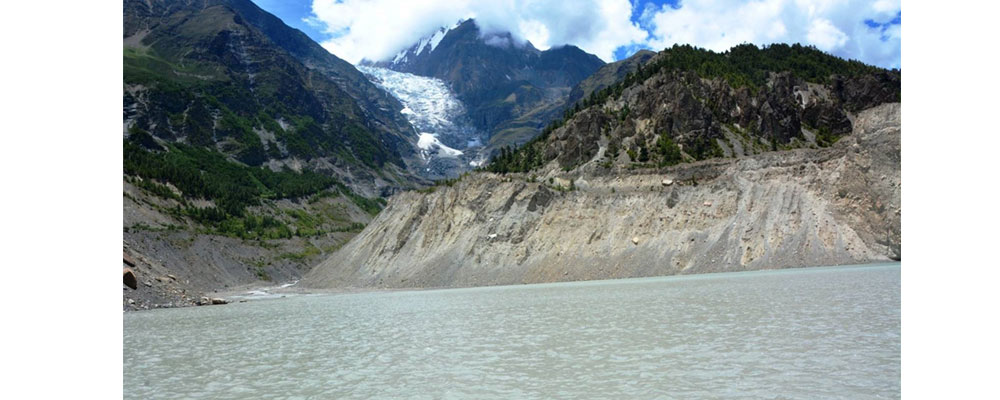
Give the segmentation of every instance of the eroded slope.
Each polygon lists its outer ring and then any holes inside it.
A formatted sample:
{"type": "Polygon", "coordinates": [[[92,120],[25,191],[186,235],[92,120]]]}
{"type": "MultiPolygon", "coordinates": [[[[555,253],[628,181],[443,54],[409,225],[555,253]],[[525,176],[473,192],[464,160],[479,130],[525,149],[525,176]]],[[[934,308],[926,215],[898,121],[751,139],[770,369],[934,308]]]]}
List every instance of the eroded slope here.
{"type": "Polygon", "coordinates": [[[533,174],[473,174],[451,186],[442,186],[430,193],[410,192],[398,194],[363,232],[303,278],[303,284],[312,287],[452,287],[632,277],[870,262],[900,258],[900,230],[899,103],[888,103],[862,111],[854,117],[852,132],[830,147],[770,152],[734,159],[714,159],[660,169],[634,170],[597,168],[599,157],[566,173],[553,162],[533,174]]]}

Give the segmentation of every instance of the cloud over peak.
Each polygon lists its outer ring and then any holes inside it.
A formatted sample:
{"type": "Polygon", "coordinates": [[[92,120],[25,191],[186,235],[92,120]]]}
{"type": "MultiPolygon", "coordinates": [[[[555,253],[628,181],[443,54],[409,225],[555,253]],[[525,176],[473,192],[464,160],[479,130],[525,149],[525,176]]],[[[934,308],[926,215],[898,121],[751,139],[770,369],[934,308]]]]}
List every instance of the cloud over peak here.
{"type": "Polygon", "coordinates": [[[509,32],[518,40],[528,40],[539,49],[566,44],[573,44],[599,56],[606,61],[613,61],[613,51],[620,46],[644,41],[647,34],[630,20],[632,7],[628,0],[583,0],[571,2],[558,2],[539,0],[507,0],[489,1],[463,0],[411,0],[404,2],[389,0],[314,0],[312,6],[316,21],[326,24],[326,30],[333,38],[322,43],[329,51],[355,64],[363,58],[377,60],[386,59],[442,26],[450,26],[460,19],[475,18],[477,24],[484,33],[509,32]]]}
{"type": "Polygon", "coordinates": [[[309,22],[321,25],[332,38],[322,43],[329,51],[355,64],[363,58],[377,60],[386,59],[443,26],[451,26],[460,19],[474,18],[484,33],[510,32],[516,40],[528,40],[540,50],[571,43],[609,62],[642,48],[657,50],[676,44],[689,44],[718,51],[746,42],[762,45],[779,42],[808,44],[836,55],[886,67],[900,67],[900,0],[680,0],[580,0],[571,2],[536,0],[410,0],[403,2],[392,0],[312,0],[313,16],[309,22]]]}

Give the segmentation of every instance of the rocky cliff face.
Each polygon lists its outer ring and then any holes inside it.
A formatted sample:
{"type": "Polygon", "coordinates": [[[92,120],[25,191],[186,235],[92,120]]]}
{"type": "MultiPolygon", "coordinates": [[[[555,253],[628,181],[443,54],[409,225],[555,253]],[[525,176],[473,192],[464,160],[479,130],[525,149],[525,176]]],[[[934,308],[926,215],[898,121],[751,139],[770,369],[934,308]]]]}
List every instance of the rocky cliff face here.
{"type": "MultiPolygon", "coordinates": [[[[598,156],[567,172],[553,163],[530,174],[474,174],[449,187],[443,185],[431,193],[407,192],[394,196],[385,210],[358,236],[304,277],[302,284],[313,287],[452,287],[650,276],[868,262],[900,258],[900,104],[888,103],[846,116],[853,121],[850,133],[829,147],[770,152],[737,158],[720,158],[663,168],[632,171],[599,167],[598,156]]],[[[605,142],[597,150],[606,151],[605,142]]]]}

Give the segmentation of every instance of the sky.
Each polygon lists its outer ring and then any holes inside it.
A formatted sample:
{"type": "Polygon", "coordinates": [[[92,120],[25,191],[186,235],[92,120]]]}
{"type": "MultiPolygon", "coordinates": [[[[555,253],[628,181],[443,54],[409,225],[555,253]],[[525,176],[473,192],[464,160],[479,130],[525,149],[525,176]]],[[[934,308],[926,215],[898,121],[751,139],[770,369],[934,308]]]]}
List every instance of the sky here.
{"type": "Polygon", "coordinates": [[[282,19],[285,23],[302,31],[339,57],[355,64],[365,58],[373,60],[387,59],[443,26],[451,26],[461,19],[474,17],[483,32],[510,32],[520,40],[528,40],[540,50],[571,43],[609,62],[622,59],[641,49],[661,50],[676,44],[689,44],[716,51],[724,51],[737,44],[800,43],[810,45],[838,56],[888,68],[900,68],[901,28],[900,0],[582,0],[567,1],[521,0],[252,0],[260,7],[282,19]]]}

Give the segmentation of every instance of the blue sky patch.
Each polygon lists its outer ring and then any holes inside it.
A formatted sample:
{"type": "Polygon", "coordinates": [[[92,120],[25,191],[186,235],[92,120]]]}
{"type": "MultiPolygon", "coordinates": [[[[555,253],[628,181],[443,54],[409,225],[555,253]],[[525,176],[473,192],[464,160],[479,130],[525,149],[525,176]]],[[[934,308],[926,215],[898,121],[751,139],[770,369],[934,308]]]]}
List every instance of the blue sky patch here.
{"type": "Polygon", "coordinates": [[[318,22],[311,23],[307,22],[312,16],[312,0],[306,0],[293,1],[287,0],[252,0],[256,5],[262,9],[278,17],[286,24],[301,31],[315,41],[320,42],[330,39],[331,35],[325,33],[323,25],[318,22]]]}
{"type": "Polygon", "coordinates": [[[874,29],[878,29],[881,33],[881,40],[885,41],[889,40],[889,36],[886,33],[887,29],[894,25],[901,25],[901,12],[898,12],[894,18],[886,22],[878,22],[872,19],[866,19],[864,22],[868,27],[874,29]]]}

